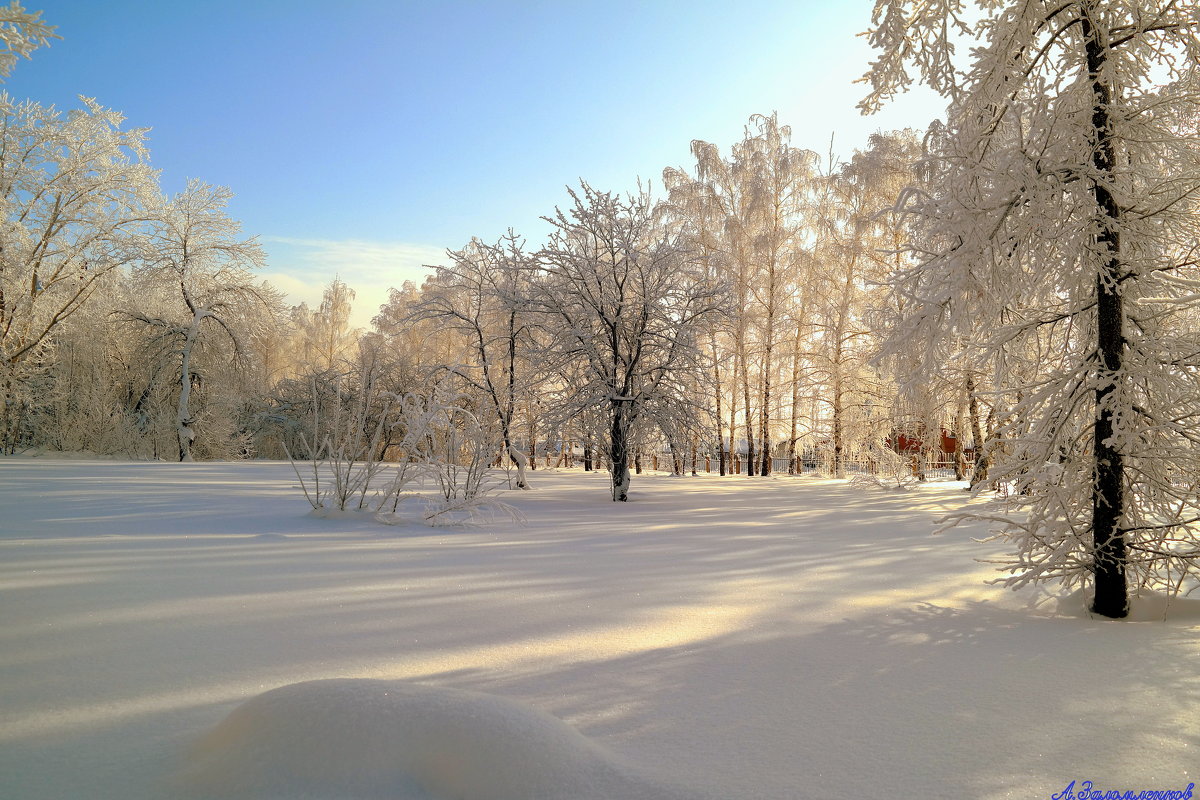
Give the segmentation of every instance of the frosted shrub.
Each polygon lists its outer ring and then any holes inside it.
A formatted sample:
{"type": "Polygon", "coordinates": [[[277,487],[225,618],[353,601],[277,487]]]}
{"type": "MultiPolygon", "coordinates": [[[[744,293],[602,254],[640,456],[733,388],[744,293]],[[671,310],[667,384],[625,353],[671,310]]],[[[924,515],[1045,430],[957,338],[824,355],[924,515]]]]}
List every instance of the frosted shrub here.
{"type": "Polygon", "coordinates": [[[500,514],[513,518],[519,517],[515,509],[490,497],[504,482],[495,476],[490,467],[496,452],[492,438],[474,414],[457,403],[462,399],[457,397],[448,402],[429,401],[421,414],[416,403],[406,404],[406,418],[411,415],[419,425],[421,435],[414,438],[415,448],[427,476],[436,484],[441,498],[428,505],[422,517],[427,524],[440,525],[475,521],[479,516],[500,514]]]}
{"type": "Polygon", "coordinates": [[[439,526],[493,520],[499,517],[521,520],[518,511],[491,496],[504,482],[490,467],[496,453],[493,438],[473,413],[459,405],[459,395],[444,401],[415,394],[381,395],[374,400],[364,395],[349,414],[342,411],[342,404],[335,404],[335,415],[324,437],[301,435],[302,455],[309,466],[308,478],[293,458],[292,463],[304,494],[314,510],[353,510],[373,512],[377,521],[387,524],[402,524],[412,521],[411,506],[418,507],[417,517],[425,524],[439,526]],[[394,463],[383,462],[384,437],[400,453],[394,463]],[[431,484],[438,490],[433,497],[414,490],[431,484]],[[373,422],[368,412],[371,408],[382,408],[373,422]]]}
{"type": "Polygon", "coordinates": [[[869,459],[874,468],[871,472],[858,472],[850,481],[850,486],[902,490],[919,479],[913,473],[911,457],[900,454],[881,443],[869,449],[869,459]]]}
{"type": "Polygon", "coordinates": [[[314,510],[326,509],[347,510],[347,506],[359,510],[367,509],[367,494],[373,480],[381,470],[380,443],[389,421],[388,402],[386,398],[383,412],[372,426],[369,419],[370,399],[365,393],[350,412],[346,412],[340,403],[334,404],[334,415],[328,430],[323,437],[320,432],[316,386],[314,382],[314,431],[312,435],[300,434],[301,456],[311,468],[311,481],[306,479],[285,443],[285,450],[300,482],[303,493],[314,510]],[[321,473],[327,474],[324,482],[321,473]]]}
{"type": "Polygon", "coordinates": [[[393,433],[398,428],[402,435],[398,443],[401,454],[398,461],[392,467],[392,480],[375,496],[374,507],[377,520],[389,524],[398,520],[399,506],[408,496],[416,496],[408,491],[412,485],[422,482],[429,471],[427,462],[422,453],[422,443],[429,434],[430,415],[425,399],[413,394],[407,394],[395,398],[392,406],[394,418],[390,423],[393,433]]]}

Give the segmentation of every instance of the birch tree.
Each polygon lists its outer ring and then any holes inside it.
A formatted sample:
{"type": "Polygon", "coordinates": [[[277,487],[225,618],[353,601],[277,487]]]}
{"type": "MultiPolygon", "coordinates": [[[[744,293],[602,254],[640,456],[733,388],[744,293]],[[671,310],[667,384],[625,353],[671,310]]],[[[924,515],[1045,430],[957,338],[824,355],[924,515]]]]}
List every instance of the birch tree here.
{"type": "MultiPolygon", "coordinates": [[[[417,310],[423,301],[423,294],[413,282],[405,281],[399,289],[391,288],[388,300],[372,320],[373,331],[364,337],[363,346],[374,350],[381,365],[382,389],[387,393],[399,396],[414,393],[425,395],[432,391],[432,385],[442,376],[446,365],[460,362],[464,357],[453,337],[440,335],[440,323],[435,320],[418,318],[417,310]]],[[[400,443],[386,440],[387,446],[400,443]]],[[[385,437],[390,435],[390,430],[385,432],[385,437]]]]}
{"type": "MultiPolygon", "coordinates": [[[[694,139],[690,147],[696,163],[694,180],[682,169],[665,169],[663,177],[669,192],[669,206],[689,245],[711,276],[728,284],[731,302],[727,313],[708,334],[715,372],[722,360],[715,355],[719,350],[730,352],[725,379],[713,372],[717,395],[725,396],[722,387],[727,387],[728,451],[731,471],[738,467],[738,413],[741,409],[743,435],[746,443],[746,474],[756,475],[760,456],[753,414],[758,396],[759,371],[755,370],[756,327],[763,317],[754,289],[761,276],[761,263],[754,248],[758,234],[755,216],[762,194],[753,183],[753,173],[733,157],[724,157],[716,144],[694,139]]],[[[755,136],[748,125],[743,142],[755,136]]]]}
{"type": "Polygon", "coordinates": [[[1091,582],[1093,612],[1118,619],[1128,614],[1128,584],[1174,594],[1194,586],[1200,553],[1194,527],[1200,521],[1199,338],[1194,323],[1198,300],[1200,153],[1196,124],[1200,114],[1200,4],[1186,0],[1081,0],[977,4],[981,20],[969,24],[959,4],[918,4],[903,0],[878,0],[870,40],[882,53],[867,75],[872,87],[863,109],[872,110],[908,83],[910,67],[951,101],[947,122],[931,139],[937,193],[906,198],[924,228],[920,266],[899,276],[897,286],[911,301],[911,312],[896,333],[892,349],[918,346],[928,370],[960,357],[994,370],[997,391],[1015,398],[991,476],[1016,485],[1004,507],[971,515],[991,519],[1016,550],[1002,565],[1009,586],[1056,579],[1071,587],[1091,582]],[[948,30],[957,29],[980,39],[968,66],[957,67],[948,30]],[[1013,363],[1038,365],[1033,373],[1015,370],[1013,363]]]}
{"type": "MultiPolygon", "coordinates": [[[[694,180],[679,168],[664,171],[672,211],[680,218],[704,264],[712,272],[721,271],[731,287],[733,301],[725,334],[733,351],[731,379],[722,381],[716,373],[718,393],[723,382],[730,387],[730,452],[734,450],[739,387],[747,449],[747,475],[771,473],[774,437],[780,406],[777,380],[781,372],[779,354],[782,325],[805,253],[803,237],[816,172],[817,154],[792,146],[790,127],[780,124],[775,114],[751,116],[741,141],[733,146],[727,159],[714,144],[694,140],[691,148],[696,161],[694,180]]],[[[716,330],[709,345],[716,346],[716,330]]]]}
{"type": "Polygon", "coordinates": [[[315,310],[302,303],[292,309],[292,320],[297,339],[298,359],[304,373],[320,372],[331,373],[338,372],[343,364],[354,360],[357,348],[358,332],[352,328],[350,322],[356,292],[337,276],[324,289],[321,302],[315,310]]]}
{"type": "Polygon", "coordinates": [[[751,283],[750,292],[761,310],[758,338],[760,360],[759,401],[760,414],[758,435],[761,457],[758,473],[766,477],[771,473],[773,449],[773,429],[778,403],[774,394],[778,372],[778,329],[783,313],[785,287],[795,280],[806,254],[801,240],[805,226],[805,211],[811,204],[811,193],[816,175],[817,154],[812,151],[795,148],[790,143],[791,129],[779,124],[776,115],[751,117],[746,138],[733,149],[734,171],[749,199],[742,227],[749,238],[747,254],[757,268],[758,278],[751,283]]]}
{"type": "Polygon", "coordinates": [[[537,254],[542,274],[536,290],[537,310],[545,316],[561,355],[579,361],[584,381],[569,388],[572,404],[601,409],[607,418],[607,458],[611,475],[611,493],[613,501],[628,501],[632,430],[651,405],[660,402],[673,385],[675,373],[693,367],[701,321],[720,307],[721,287],[706,279],[694,256],[683,248],[678,235],[663,228],[656,219],[655,209],[646,193],[626,198],[596,190],[584,183],[578,192],[571,190],[572,206],[546,218],[554,227],[545,247],[537,254]]]}
{"type": "MultiPolygon", "coordinates": [[[[715,159],[722,173],[725,165],[713,145],[700,141],[693,141],[691,148],[697,160],[695,177],[683,169],[668,168],[663,171],[663,180],[668,192],[668,199],[663,205],[669,216],[669,223],[682,233],[707,280],[719,282],[730,275],[729,250],[724,239],[725,215],[724,201],[705,167],[715,159]]],[[[727,468],[731,471],[735,431],[735,414],[730,415],[728,445],[724,435],[723,403],[726,390],[736,395],[736,379],[725,366],[723,356],[727,349],[736,347],[738,327],[731,323],[740,317],[741,309],[736,307],[723,314],[708,316],[701,340],[710,369],[715,431],[719,474],[725,476],[727,468]]]]}
{"type": "MultiPolygon", "coordinates": [[[[872,135],[868,146],[843,164],[831,163],[817,207],[813,249],[816,268],[811,270],[805,290],[811,298],[808,317],[800,323],[812,334],[807,355],[816,392],[828,409],[829,469],[835,477],[843,477],[847,456],[889,436],[892,417],[877,413],[892,406],[891,378],[868,363],[880,343],[879,320],[884,306],[902,304],[887,310],[899,313],[903,302],[886,296],[884,284],[888,276],[904,259],[900,252],[906,230],[896,215],[886,213],[903,188],[914,181],[912,166],[919,153],[915,135],[908,131],[872,135]]],[[[937,425],[922,433],[925,439],[937,434],[937,425]]]]}

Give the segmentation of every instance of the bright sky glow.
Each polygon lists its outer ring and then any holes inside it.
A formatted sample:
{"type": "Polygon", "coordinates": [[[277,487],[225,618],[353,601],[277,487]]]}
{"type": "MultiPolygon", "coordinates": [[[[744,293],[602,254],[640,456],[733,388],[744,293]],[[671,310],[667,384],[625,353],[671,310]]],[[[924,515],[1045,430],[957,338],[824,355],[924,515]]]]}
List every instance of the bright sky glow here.
{"type": "Polygon", "coordinates": [[[942,107],[928,92],[910,94],[876,117],[861,118],[854,107],[866,88],[855,84],[872,55],[857,33],[868,28],[872,2],[748,0],[734,4],[701,0],[569,2],[417,2],[413,0],[352,0],[334,5],[307,0],[185,3],[76,0],[27,0],[64,38],[19,64],[5,87],[12,94],[71,109],[80,93],[127,114],[131,126],[151,127],[150,151],[168,192],[178,192],[190,176],[234,189],[231,214],[262,239],[271,259],[264,275],[297,300],[314,301],[336,272],[357,291],[356,318],[365,325],[391,286],[425,277],[421,267],[476,236],[493,241],[511,227],[537,242],[547,229],[538,219],[566,199],[564,187],[583,178],[602,189],[631,190],[639,176],[658,184],[663,167],[690,165],[689,142],[698,137],[729,148],[751,114],[777,112],[794,130],[793,143],[826,153],[835,130],[834,151],[847,155],[874,130],[926,125],[942,107]]]}

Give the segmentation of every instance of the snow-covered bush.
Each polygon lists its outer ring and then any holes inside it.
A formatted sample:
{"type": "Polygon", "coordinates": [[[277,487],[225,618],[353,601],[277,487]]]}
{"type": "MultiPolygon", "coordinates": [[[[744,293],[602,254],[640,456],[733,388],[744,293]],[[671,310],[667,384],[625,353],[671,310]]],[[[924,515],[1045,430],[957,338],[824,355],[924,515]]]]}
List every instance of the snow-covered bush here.
{"type": "Polygon", "coordinates": [[[850,486],[879,488],[901,490],[918,481],[918,477],[914,474],[911,456],[901,454],[883,444],[878,444],[869,449],[869,458],[874,470],[856,473],[850,481],[850,486]]]}
{"type": "Polygon", "coordinates": [[[458,500],[472,500],[487,492],[489,467],[495,450],[488,441],[477,417],[468,410],[452,404],[437,404],[432,411],[425,442],[427,448],[425,454],[441,493],[447,502],[458,500]]]}
{"type": "Polygon", "coordinates": [[[457,396],[447,401],[415,394],[370,396],[365,392],[348,413],[335,404],[334,416],[321,439],[299,434],[305,469],[289,454],[303,493],[314,510],[353,510],[373,512],[377,521],[387,524],[404,524],[416,518],[427,525],[440,526],[491,520],[501,517],[520,521],[520,513],[491,496],[505,483],[490,468],[496,453],[493,439],[474,414],[457,403],[463,399],[457,396]],[[391,463],[383,461],[385,437],[397,459],[391,463]],[[437,487],[434,495],[417,491],[431,484],[437,487]],[[369,409],[383,409],[372,418],[369,409]]]}
{"type": "MultiPolygon", "coordinates": [[[[380,442],[390,417],[385,403],[384,412],[373,422],[368,418],[372,399],[369,392],[362,392],[354,406],[348,412],[339,404],[334,404],[334,414],[325,435],[300,433],[301,458],[307,462],[311,471],[311,480],[306,480],[290,450],[285,447],[306,498],[314,510],[333,509],[344,511],[350,505],[359,511],[368,508],[367,497],[372,481],[381,471],[380,442]]],[[[313,390],[315,423],[319,422],[316,386],[313,390]]],[[[315,432],[320,430],[319,425],[314,424],[315,432]]]]}
{"type": "Polygon", "coordinates": [[[495,438],[474,413],[462,406],[462,396],[440,399],[408,395],[399,402],[399,424],[403,425],[406,457],[415,462],[415,467],[407,466],[398,469],[395,482],[385,493],[377,510],[382,521],[388,521],[387,514],[395,515],[401,494],[413,477],[420,476],[435,484],[441,497],[426,501],[420,517],[429,525],[461,524],[500,515],[515,519],[521,518],[517,511],[491,496],[505,483],[490,469],[496,454],[495,438]]]}

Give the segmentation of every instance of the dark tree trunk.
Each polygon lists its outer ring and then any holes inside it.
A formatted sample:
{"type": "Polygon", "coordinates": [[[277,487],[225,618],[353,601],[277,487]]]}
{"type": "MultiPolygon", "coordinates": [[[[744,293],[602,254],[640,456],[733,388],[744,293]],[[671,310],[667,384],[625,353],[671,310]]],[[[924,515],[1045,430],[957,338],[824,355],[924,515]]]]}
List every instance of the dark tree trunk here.
{"type": "Polygon", "coordinates": [[[536,470],[537,436],[537,420],[534,405],[534,398],[530,396],[527,409],[528,417],[527,421],[528,427],[528,441],[529,445],[528,454],[528,467],[532,470],[536,470]]]}
{"type": "Polygon", "coordinates": [[[797,436],[798,392],[799,379],[798,375],[800,361],[799,357],[801,341],[801,328],[797,324],[793,347],[791,367],[791,392],[790,429],[787,454],[789,462],[789,474],[798,474],[802,471],[798,468],[799,461],[796,450],[797,436]]]}
{"type": "MultiPolygon", "coordinates": [[[[517,462],[513,455],[514,448],[511,433],[516,407],[516,311],[510,311],[508,318],[507,361],[507,392],[502,405],[493,391],[493,397],[498,409],[504,443],[504,453],[516,467],[517,462]]],[[[524,470],[518,469],[517,488],[524,489],[530,488],[524,477],[524,470]]],[[[486,346],[481,342],[479,349],[482,362],[486,357],[486,346]]],[[[489,378],[488,385],[492,383],[489,378]]]]}
{"type": "Polygon", "coordinates": [[[760,475],[768,477],[771,473],[772,445],[770,435],[770,407],[772,386],[770,372],[771,350],[771,344],[768,340],[765,358],[766,363],[763,390],[763,405],[760,422],[762,450],[761,457],[760,475]]]}
{"type": "Polygon", "coordinates": [[[832,409],[832,437],[833,443],[832,466],[832,475],[836,478],[844,478],[844,439],[842,405],[842,392],[840,380],[835,380],[832,409]]]}
{"type": "Polygon", "coordinates": [[[719,475],[726,475],[725,462],[726,455],[723,435],[721,430],[722,420],[722,387],[719,360],[715,356],[717,351],[715,337],[711,337],[712,348],[714,356],[713,370],[715,390],[714,394],[715,404],[719,467],[719,475]]]}
{"type": "Polygon", "coordinates": [[[738,451],[736,437],[736,424],[738,376],[738,362],[735,358],[733,376],[730,384],[732,388],[730,400],[729,421],[729,437],[727,451],[729,462],[728,474],[735,475],[740,473],[740,462],[738,458],[738,451]]]}
{"type": "Polygon", "coordinates": [[[1108,50],[1090,16],[1091,7],[1085,7],[1082,17],[1082,29],[1086,44],[1087,66],[1093,94],[1092,122],[1096,137],[1092,162],[1097,175],[1092,191],[1101,217],[1097,242],[1105,260],[1097,274],[1098,387],[1095,394],[1096,414],[1093,443],[1095,474],[1092,499],[1093,546],[1095,594],[1092,611],[1111,618],[1124,618],[1128,613],[1126,574],[1126,545],[1121,525],[1124,509],[1124,474],[1123,455],[1113,444],[1115,414],[1110,401],[1121,369],[1125,344],[1122,301],[1118,286],[1121,268],[1120,233],[1120,209],[1107,184],[1116,162],[1109,110],[1113,92],[1103,76],[1108,50]]]}
{"type": "Polygon", "coordinates": [[[629,413],[628,402],[621,399],[614,399],[612,403],[612,419],[610,435],[610,447],[609,456],[613,501],[623,502],[627,501],[630,478],[628,444],[629,425],[628,420],[629,413]]]}
{"type": "Polygon", "coordinates": [[[751,399],[748,368],[743,354],[743,363],[742,367],[743,377],[743,387],[745,410],[745,424],[744,429],[747,443],[746,476],[755,476],[757,465],[755,443],[755,435],[751,412],[751,399]]]}

